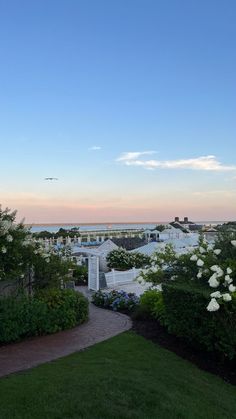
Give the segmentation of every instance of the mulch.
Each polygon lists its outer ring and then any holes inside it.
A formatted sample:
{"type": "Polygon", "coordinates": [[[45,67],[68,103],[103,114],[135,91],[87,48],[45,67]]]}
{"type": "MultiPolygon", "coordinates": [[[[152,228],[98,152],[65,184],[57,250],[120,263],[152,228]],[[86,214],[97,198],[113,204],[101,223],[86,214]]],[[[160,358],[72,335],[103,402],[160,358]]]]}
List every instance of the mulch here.
{"type": "Polygon", "coordinates": [[[236,386],[236,360],[231,361],[220,358],[219,354],[207,352],[190,344],[185,340],[169,334],[165,327],[161,326],[156,320],[147,319],[143,320],[133,319],[133,329],[136,333],[141,335],[145,338],[150,340],[160,346],[173,352],[182,358],[191,362],[201,369],[221,377],[225,381],[236,386]]]}

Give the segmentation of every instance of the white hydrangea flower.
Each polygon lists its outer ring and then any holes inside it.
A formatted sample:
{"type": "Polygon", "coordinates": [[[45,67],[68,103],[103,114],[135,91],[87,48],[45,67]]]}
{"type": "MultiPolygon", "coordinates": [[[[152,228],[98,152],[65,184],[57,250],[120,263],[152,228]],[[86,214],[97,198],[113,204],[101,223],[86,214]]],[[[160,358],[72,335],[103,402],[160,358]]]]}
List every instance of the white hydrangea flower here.
{"type": "Polygon", "coordinates": [[[202,278],[202,272],[200,270],[197,275],[198,280],[199,279],[202,278]]]}
{"type": "Polygon", "coordinates": [[[210,286],[210,287],[215,288],[219,286],[219,281],[217,280],[217,276],[215,272],[210,278],[208,281],[208,282],[210,286]]]}
{"type": "Polygon", "coordinates": [[[216,300],[215,298],[212,298],[210,302],[207,307],[207,310],[211,312],[216,311],[220,308],[220,306],[216,300]]]}
{"type": "Polygon", "coordinates": [[[1,250],[1,251],[4,255],[7,251],[7,249],[4,245],[1,250]]]}
{"type": "Polygon", "coordinates": [[[226,275],[225,277],[225,281],[229,284],[233,282],[233,279],[229,276],[231,275],[226,275]]]}
{"type": "Polygon", "coordinates": [[[221,249],[216,249],[212,252],[214,252],[214,254],[219,255],[221,253],[221,249]]]}
{"type": "Polygon", "coordinates": [[[210,269],[214,272],[218,270],[218,266],[217,265],[213,265],[213,267],[212,265],[210,269]]]}
{"type": "Polygon", "coordinates": [[[228,293],[224,293],[226,294],[222,294],[223,300],[227,302],[232,300],[232,298],[230,294],[228,293]]]}
{"type": "Polygon", "coordinates": [[[191,261],[197,261],[198,259],[197,255],[193,254],[190,258],[191,261]]]}
{"type": "Polygon", "coordinates": [[[206,250],[202,247],[200,245],[199,250],[199,252],[202,254],[206,252],[206,250]]]}
{"type": "Polygon", "coordinates": [[[217,265],[213,265],[210,269],[217,274],[217,277],[219,277],[223,276],[224,273],[222,269],[217,265]]]}
{"type": "Polygon", "coordinates": [[[220,291],[217,291],[212,293],[209,295],[213,298],[221,298],[221,294],[220,291]]]}
{"type": "Polygon", "coordinates": [[[198,259],[197,262],[197,266],[202,267],[204,265],[204,261],[202,259],[198,259]]]}
{"type": "Polygon", "coordinates": [[[8,220],[2,220],[0,228],[3,234],[6,234],[8,232],[12,225],[12,222],[8,220]]]}
{"type": "Polygon", "coordinates": [[[11,235],[7,235],[6,239],[8,242],[12,242],[13,241],[13,237],[11,235]]]}
{"type": "Polygon", "coordinates": [[[227,270],[227,274],[231,274],[232,273],[232,269],[228,267],[227,270]]]}
{"type": "Polygon", "coordinates": [[[27,240],[25,240],[22,242],[22,246],[27,246],[29,244],[27,240]]]}
{"type": "Polygon", "coordinates": [[[231,292],[235,292],[236,288],[233,284],[230,284],[229,287],[229,291],[231,292]]]}
{"type": "Polygon", "coordinates": [[[218,278],[219,277],[222,277],[224,275],[224,271],[219,267],[219,268],[216,273],[217,273],[218,278]]]}
{"type": "Polygon", "coordinates": [[[236,240],[232,240],[231,243],[235,248],[236,246],[236,240]]]}

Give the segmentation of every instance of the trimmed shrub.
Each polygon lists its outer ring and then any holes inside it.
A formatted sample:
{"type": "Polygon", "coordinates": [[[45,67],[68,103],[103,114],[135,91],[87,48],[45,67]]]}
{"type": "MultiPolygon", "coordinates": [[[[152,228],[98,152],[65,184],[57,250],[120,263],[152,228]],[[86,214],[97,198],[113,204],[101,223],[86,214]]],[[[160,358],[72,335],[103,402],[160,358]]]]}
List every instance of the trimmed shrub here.
{"type": "Polygon", "coordinates": [[[139,298],[133,293],[127,293],[123,290],[119,291],[113,290],[111,292],[107,293],[108,292],[99,291],[93,294],[92,298],[92,302],[96,305],[100,307],[110,309],[114,311],[132,311],[137,306],[139,302],[139,298]]]}
{"type": "Polygon", "coordinates": [[[236,300],[235,295],[232,301],[221,305],[221,311],[211,312],[207,311],[206,307],[209,301],[209,290],[200,284],[190,283],[182,283],[174,282],[171,284],[163,284],[163,297],[165,308],[165,323],[167,324],[169,332],[179,337],[183,337],[196,346],[209,351],[215,351],[222,354],[232,360],[236,355],[236,300]]]}
{"type": "Polygon", "coordinates": [[[156,289],[149,289],[142,294],[140,298],[140,304],[138,308],[138,317],[151,318],[158,319],[161,325],[165,323],[165,307],[163,297],[163,293],[160,291],[156,289]]]}
{"type": "Polygon", "coordinates": [[[122,248],[118,248],[111,251],[107,256],[107,264],[110,269],[123,270],[128,270],[134,267],[140,269],[138,268],[143,268],[148,265],[150,264],[150,257],[141,253],[137,252],[129,252],[122,248]]]}
{"type": "Polygon", "coordinates": [[[28,336],[34,336],[54,333],[66,329],[71,328],[85,321],[88,316],[88,301],[82,294],[69,289],[65,290],[50,289],[52,290],[42,291],[33,297],[22,296],[18,298],[8,297],[0,299],[0,342],[5,343],[16,341],[28,336]]]}

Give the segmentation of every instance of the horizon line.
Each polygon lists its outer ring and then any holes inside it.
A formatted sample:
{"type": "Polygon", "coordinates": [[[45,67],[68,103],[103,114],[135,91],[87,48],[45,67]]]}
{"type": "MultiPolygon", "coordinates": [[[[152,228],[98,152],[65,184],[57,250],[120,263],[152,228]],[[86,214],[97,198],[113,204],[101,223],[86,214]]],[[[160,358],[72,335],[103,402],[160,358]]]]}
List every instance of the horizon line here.
{"type": "MultiPolygon", "coordinates": [[[[129,224],[168,224],[171,222],[175,222],[175,220],[169,221],[164,221],[127,221],[116,222],[118,221],[112,222],[84,222],[78,223],[80,222],[74,222],[76,223],[71,222],[65,223],[67,222],[47,223],[41,222],[35,223],[25,223],[26,226],[50,226],[69,225],[67,226],[79,225],[83,226],[90,225],[108,225],[129,224]]],[[[200,223],[204,222],[208,222],[215,223],[224,221],[225,222],[234,221],[232,220],[199,220],[195,221],[189,220],[191,222],[200,223]]],[[[185,220],[181,220],[179,221],[183,221],[185,220]]]]}

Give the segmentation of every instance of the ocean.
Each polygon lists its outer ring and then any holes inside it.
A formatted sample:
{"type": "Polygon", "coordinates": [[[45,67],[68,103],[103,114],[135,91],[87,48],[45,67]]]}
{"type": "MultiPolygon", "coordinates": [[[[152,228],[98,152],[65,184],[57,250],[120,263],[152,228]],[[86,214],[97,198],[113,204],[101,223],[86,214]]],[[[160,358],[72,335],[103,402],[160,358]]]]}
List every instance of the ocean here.
{"type": "MultiPolygon", "coordinates": [[[[35,233],[43,231],[47,231],[52,233],[56,232],[61,228],[68,230],[74,227],[79,227],[79,231],[100,231],[104,230],[105,231],[114,229],[118,230],[135,229],[151,229],[158,225],[163,224],[167,224],[170,222],[166,221],[165,222],[147,223],[123,223],[118,224],[114,223],[94,224],[87,224],[89,225],[81,224],[43,224],[31,225],[31,231],[35,233]]],[[[227,221],[198,221],[197,224],[211,225],[213,226],[218,224],[222,224],[227,221]]]]}
{"type": "Polygon", "coordinates": [[[114,229],[118,230],[131,229],[137,229],[142,228],[147,229],[154,228],[157,224],[158,223],[150,224],[146,224],[148,223],[142,224],[143,223],[137,224],[129,223],[121,224],[117,224],[113,223],[115,224],[93,224],[95,225],[74,224],[42,225],[34,225],[31,227],[31,231],[34,232],[46,231],[51,232],[51,233],[56,232],[61,228],[68,230],[74,227],[79,227],[80,232],[81,231],[106,231],[114,229]]]}

